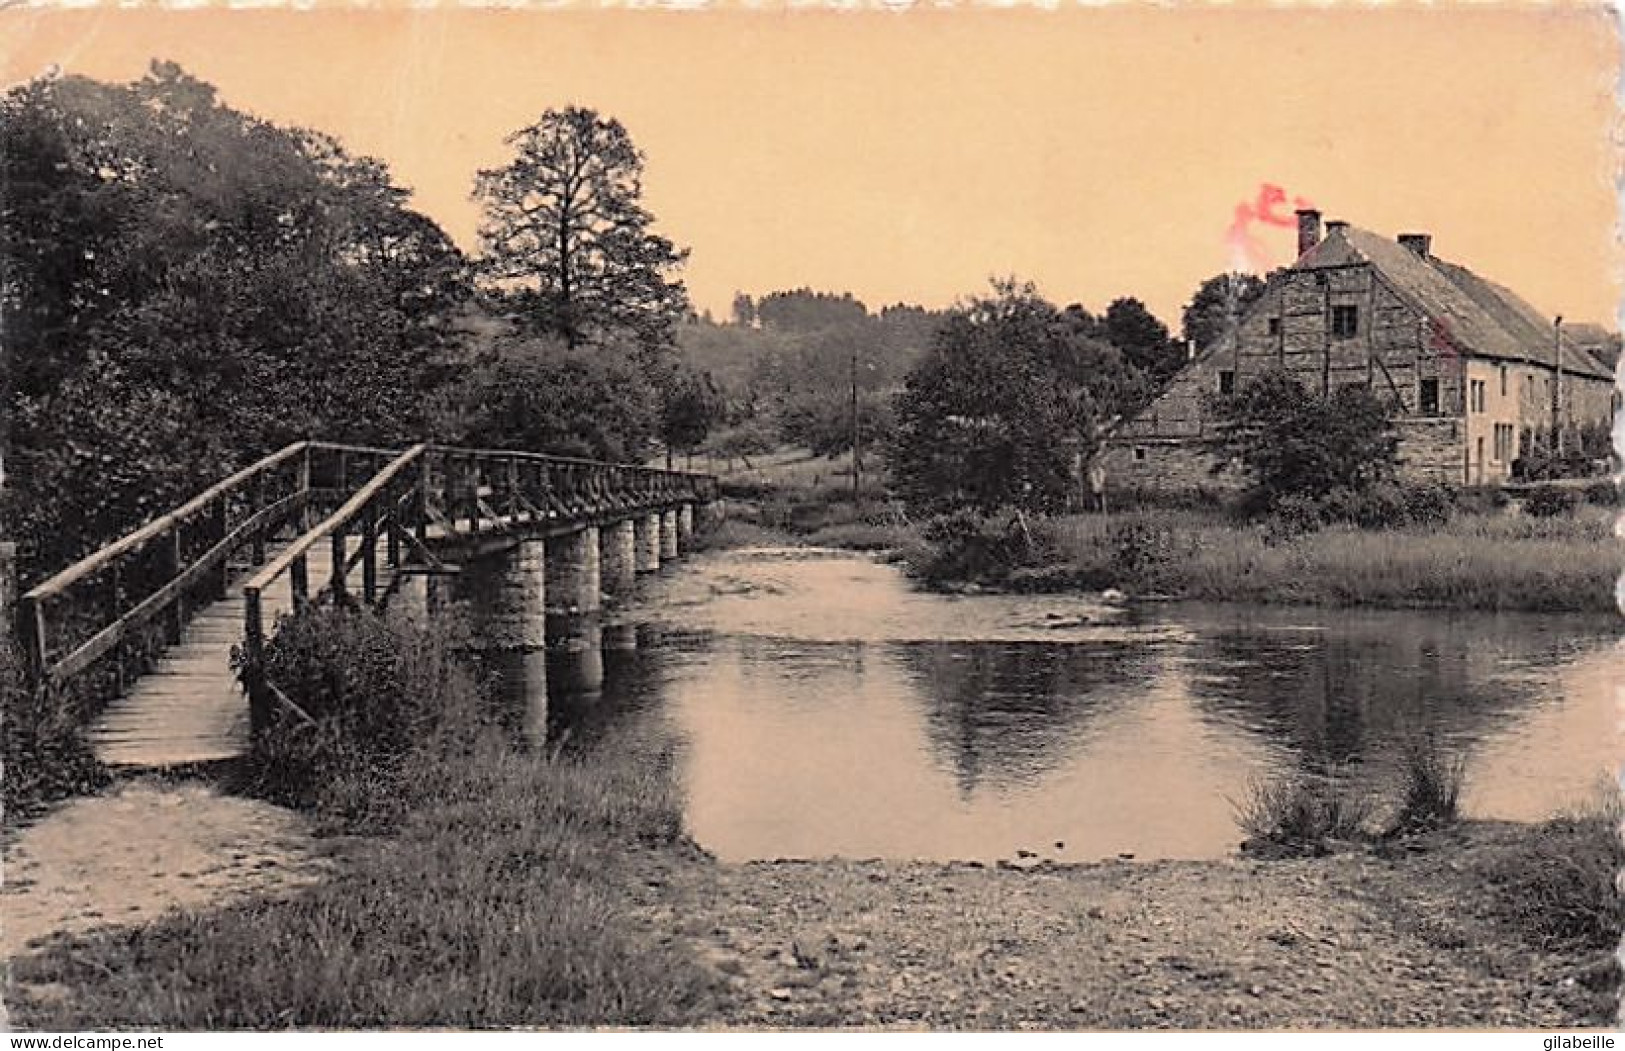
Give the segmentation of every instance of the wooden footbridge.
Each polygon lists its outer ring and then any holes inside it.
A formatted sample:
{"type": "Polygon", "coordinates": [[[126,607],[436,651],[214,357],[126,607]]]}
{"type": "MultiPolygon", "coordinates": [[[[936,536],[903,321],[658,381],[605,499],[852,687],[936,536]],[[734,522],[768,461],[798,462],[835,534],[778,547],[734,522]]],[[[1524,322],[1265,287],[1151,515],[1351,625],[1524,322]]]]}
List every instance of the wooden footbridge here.
{"type": "Polygon", "coordinates": [[[101,761],[112,767],[163,767],[225,759],[244,753],[254,727],[278,716],[306,717],[264,674],[260,656],[281,615],[307,603],[358,602],[377,607],[419,588],[464,560],[518,546],[538,549],[526,616],[537,621],[524,638],[540,644],[544,609],[541,547],[558,543],[565,586],[557,599],[576,612],[597,607],[600,587],[617,592],[685,547],[697,514],[715,500],[716,482],[709,476],[511,451],[464,449],[425,444],[394,450],[311,441],[293,444],[226,478],[184,504],[46,580],[18,599],[18,632],[32,688],[55,694],[66,709],[97,710],[88,735],[101,761]]]}

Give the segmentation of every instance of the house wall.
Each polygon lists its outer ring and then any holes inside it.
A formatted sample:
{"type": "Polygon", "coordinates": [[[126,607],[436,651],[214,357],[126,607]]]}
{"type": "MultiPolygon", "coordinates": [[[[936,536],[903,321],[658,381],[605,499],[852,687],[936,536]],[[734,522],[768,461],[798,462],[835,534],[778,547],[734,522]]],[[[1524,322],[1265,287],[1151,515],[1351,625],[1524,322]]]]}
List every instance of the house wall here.
{"type": "MultiPolygon", "coordinates": [[[[1355,264],[1276,272],[1260,299],[1239,322],[1236,339],[1216,346],[1192,361],[1145,411],[1116,428],[1100,458],[1110,489],[1152,491],[1225,490],[1239,485],[1239,471],[1213,471],[1223,461],[1214,444],[1217,428],[1209,403],[1221,391],[1222,373],[1230,372],[1237,389],[1269,370],[1285,370],[1310,391],[1361,383],[1389,396],[1402,408],[1396,419],[1400,478],[1409,481],[1454,484],[1506,481],[1523,430],[1551,425],[1553,370],[1537,365],[1507,362],[1507,394],[1500,394],[1501,363],[1461,356],[1429,319],[1400,298],[1370,263],[1355,264]],[[1336,306],[1354,306],[1359,314],[1354,336],[1333,336],[1332,315],[1336,306]],[[1512,456],[1495,460],[1494,427],[1497,422],[1513,424],[1512,456]],[[1485,381],[1485,410],[1469,412],[1469,381],[1485,381]],[[1437,382],[1437,406],[1428,416],[1421,415],[1423,382],[1437,382]],[[1477,462],[1478,439],[1483,438],[1483,465],[1477,462]]],[[[1604,380],[1567,373],[1563,381],[1564,418],[1574,424],[1607,422],[1613,414],[1613,386],[1604,380]]]]}
{"type": "MultiPolygon", "coordinates": [[[[1525,431],[1549,431],[1553,423],[1555,370],[1538,365],[1474,359],[1468,362],[1467,381],[1484,381],[1485,386],[1484,411],[1476,411],[1470,403],[1466,418],[1466,441],[1463,447],[1464,477],[1469,484],[1491,484],[1508,481],[1525,431]],[[1495,457],[1494,429],[1498,423],[1512,426],[1511,454],[1503,460],[1495,457]]],[[[1584,426],[1610,423],[1613,410],[1613,384],[1594,377],[1565,373],[1562,379],[1561,417],[1565,426],[1584,426]]]]}

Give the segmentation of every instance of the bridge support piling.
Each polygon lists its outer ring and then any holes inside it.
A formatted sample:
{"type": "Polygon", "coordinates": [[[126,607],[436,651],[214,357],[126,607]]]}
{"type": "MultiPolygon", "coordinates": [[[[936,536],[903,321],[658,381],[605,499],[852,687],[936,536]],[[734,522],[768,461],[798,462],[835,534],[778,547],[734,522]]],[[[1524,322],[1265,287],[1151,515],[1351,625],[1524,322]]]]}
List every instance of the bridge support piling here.
{"type": "Polygon", "coordinates": [[[634,521],[636,550],[636,572],[643,573],[659,571],[661,561],[661,547],[660,543],[661,515],[657,512],[641,516],[634,521]]]}
{"type": "Polygon", "coordinates": [[[632,520],[625,520],[600,527],[599,538],[601,587],[608,595],[619,596],[628,593],[634,585],[637,566],[636,527],[632,520]]]}
{"type": "Polygon", "coordinates": [[[679,553],[686,553],[692,549],[695,526],[694,504],[685,503],[677,509],[677,539],[679,553]]]}
{"type": "Polygon", "coordinates": [[[16,605],[18,597],[16,569],[16,545],[11,542],[0,542],[0,645],[4,645],[15,637],[16,619],[16,605]]]}
{"type": "Polygon", "coordinates": [[[678,533],[678,514],[676,510],[666,510],[660,514],[659,539],[661,561],[668,561],[674,560],[679,556],[678,533]]]}
{"type": "Polygon", "coordinates": [[[588,526],[580,530],[546,540],[546,586],[549,614],[575,615],[596,612],[600,607],[600,533],[596,526],[588,526]]]}
{"type": "Polygon", "coordinates": [[[523,541],[503,554],[471,560],[458,576],[457,593],[477,597],[472,645],[488,665],[499,670],[502,696],[526,741],[538,746],[545,744],[548,720],[547,545],[542,539],[523,541]]]}

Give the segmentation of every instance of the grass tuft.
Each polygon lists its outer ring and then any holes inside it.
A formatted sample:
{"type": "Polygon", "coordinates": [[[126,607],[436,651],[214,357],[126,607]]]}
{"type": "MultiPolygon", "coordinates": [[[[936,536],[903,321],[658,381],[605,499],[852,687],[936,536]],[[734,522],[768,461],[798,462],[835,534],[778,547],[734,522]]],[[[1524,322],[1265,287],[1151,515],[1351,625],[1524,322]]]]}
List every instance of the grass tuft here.
{"type": "Polygon", "coordinates": [[[1459,817],[1459,804],[1466,777],[1466,761],[1464,756],[1447,754],[1432,737],[1410,739],[1404,747],[1401,760],[1401,798],[1389,835],[1405,835],[1434,830],[1455,823],[1459,817]]]}
{"type": "Polygon", "coordinates": [[[1243,849],[1295,855],[1327,853],[1332,842],[1364,839],[1373,809],[1370,800],[1351,791],[1345,779],[1335,772],[1321,777],[1299,774],[1252,779],[1240,799],[1231,801],[1238,823],[1249,838],[1243,849]]]}

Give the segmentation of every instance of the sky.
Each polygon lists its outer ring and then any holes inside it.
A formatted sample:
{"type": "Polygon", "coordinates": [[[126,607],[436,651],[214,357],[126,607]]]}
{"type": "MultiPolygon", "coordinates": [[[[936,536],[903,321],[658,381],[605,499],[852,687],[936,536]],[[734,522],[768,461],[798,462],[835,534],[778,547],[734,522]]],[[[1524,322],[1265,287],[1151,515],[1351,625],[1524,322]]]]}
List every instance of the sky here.
{"type": "MultiPolygon", "coordinates": [[[[1198,283],[1238,261],[1229,228],[1264,185],[1280,187],[1285,215],[1299,198],[1335,218],[1381,233],[1431,232],[1435,253],[1515,289],[1544,313],[1614,325],[1621,287],[1616,221],[1618,43],[1612,17],[1598,8],[1499,5],[1372,8],[1152,7],[865,10],[716,8],[703,11],[404,7],[356,10],[41,8],[0,10],[0,80],[17,84],[53,66],[104,80],[133,80],[158,56],[217,86],[226,103],[280,123],[316,127],[387,163],[418,206],[472,250],[478,211],[469,196],[475,172],[506,160],[505,136],[550,108],[579,103],[620,119],[646,155],[645,200],[661,232],[692,251],[684,276],[696,305],[724,316],[735,293],[804,287],[853,293],[873,307],[897,301],[942,307],[1006,274],[1034,281],[1050,300],[1102,310],[1116,296],[1137,295],[1171,326],[1198,283]]],[[[1255,222],[1259,266],[1290,262],[1294,230],[1255,222]]]]}

